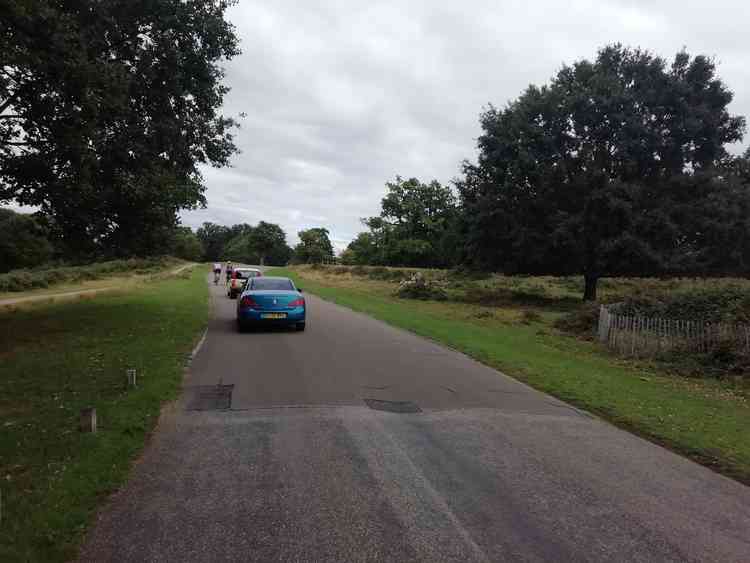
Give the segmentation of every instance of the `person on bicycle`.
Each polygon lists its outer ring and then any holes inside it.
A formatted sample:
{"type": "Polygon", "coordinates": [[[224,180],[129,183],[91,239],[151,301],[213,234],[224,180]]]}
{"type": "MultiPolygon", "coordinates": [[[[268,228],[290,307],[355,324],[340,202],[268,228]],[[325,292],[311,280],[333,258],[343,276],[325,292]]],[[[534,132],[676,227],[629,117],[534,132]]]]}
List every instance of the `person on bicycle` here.
{"type": "Polygon", "coordinates": [[[217,262],[216,261],[213,265],[214,281],[215,285],[216,283],[217,285],[220,278],[222,267],[221,263],[217,262]]]}
{"type": "Polygon", "coordinates": [[[226,262],[226,280],[227,284],[230,280],[233,272],[233,265],[231,261],[226,262]]]}

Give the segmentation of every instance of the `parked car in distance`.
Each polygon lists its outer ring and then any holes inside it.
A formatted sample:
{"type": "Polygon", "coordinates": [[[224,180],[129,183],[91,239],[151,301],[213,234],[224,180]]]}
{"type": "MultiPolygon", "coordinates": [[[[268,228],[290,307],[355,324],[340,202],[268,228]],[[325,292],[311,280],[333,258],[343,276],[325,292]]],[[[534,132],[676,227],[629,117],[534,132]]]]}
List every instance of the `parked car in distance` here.
{"type": "Polygon", "coordinates": [[[241,293],[248,280],[249,279],[262,276],[262,272],[255,268],[234,267],[231,277],[227,285],[227,294],[229,298],[234,299],[241,293]]]}
{"type": "Polygon", "coordinates": [[[294,284],[288,277],[263,277],[249,278],[237,304],[237,325],[240,332],[251,326],[269,326],[276,325],[293,326],[299,331],[304,331],[306,320],[306,303],[301,289],[296,288],[294,284]]]}

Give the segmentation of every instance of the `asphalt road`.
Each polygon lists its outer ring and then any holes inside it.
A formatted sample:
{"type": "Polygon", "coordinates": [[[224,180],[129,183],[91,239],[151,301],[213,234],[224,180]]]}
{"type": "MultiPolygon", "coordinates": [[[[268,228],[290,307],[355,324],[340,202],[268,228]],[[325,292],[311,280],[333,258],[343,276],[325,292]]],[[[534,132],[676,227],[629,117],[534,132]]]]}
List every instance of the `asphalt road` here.
{"type": "Polygon", "coordinates": [[[458,353],[308,295],[308,327],[306,332],[269,331],[237,334],[233,322],[235,304],[212,285],[213,313],[206,340],[190,367],[182,400],[169,409],[126,488],[103,509],[81,553],[83,561],[645,561],[750,561],[750,489],[533,390],[458,353]],[[388,412],[381,409],[417,410],[421,412],[388,412]]]}

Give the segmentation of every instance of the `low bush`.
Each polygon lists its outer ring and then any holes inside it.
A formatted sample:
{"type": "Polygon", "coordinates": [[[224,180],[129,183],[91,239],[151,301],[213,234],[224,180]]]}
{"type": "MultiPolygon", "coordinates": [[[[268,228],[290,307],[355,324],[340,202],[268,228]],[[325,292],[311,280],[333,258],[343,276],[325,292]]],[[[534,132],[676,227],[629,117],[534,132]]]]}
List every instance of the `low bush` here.
{"type": "Polygon", "coordinates": [[[489,278],[489,273],[463,266],[459,266],[459,267],[449,270],[447,274],[448,279],[455,281],[458,280],[477,280],[489,278]]]}
{"type": "Polygon", "coordinates": [[[372,279],[381,280],[386,280],[390,279],[390,275],[389,271],[386,267],[382,266],[377,266],[370,268],[367,272],[368,277],[372,279]]]}
{"type": "Polygon", "coordinates": [[[61,266],[53,268],[48,268],[17,270],[0,275],[0,292],[19,292],[39,288],[44,288],[58,284],[94,280],[119,273],[147,274],[163,269],[174,261],[170,258],[161,257],[157,258],[117,260],[90,264],[82,266],[61,266]]]}
{"type": "Polygon", "coordinates": [[[530,324],[539,322],[542,320],[542,316],[537,311],[529,309],[524,309],[521,314],[520,321],[523,324],[530,324]]]}
{"type": "Polygon", "coordinates": [[[656,317],[677,320],[696,320],[714,322],[745,323],[750,322],[750,291],[740,286],[727,286],[723,287],[695,289],[672,292],[658,296],[647,296],[641,295],[625,299],[616,309],[618,313],[629,316],[656,317]]]}
{"type": "Polygon", "coordinates": [[[595,333],[598,322],[599,312],[599,306],[595,303],[586,303],[581,305],[574,310],[557,319],[554,324],[555,328],[570,333],[582,336],[593,337],[595,333]]]}
{"type": "Polygon", "coordinates": [[[426,279],[422,273],[418,272],[412,275],[410,279],[402,281],[399,285],[396,294],[399,298],[409,299],[432,300],[442,301],[447,299],[447,295],[444,289],[440,285],[433,281],[426,279]]]}

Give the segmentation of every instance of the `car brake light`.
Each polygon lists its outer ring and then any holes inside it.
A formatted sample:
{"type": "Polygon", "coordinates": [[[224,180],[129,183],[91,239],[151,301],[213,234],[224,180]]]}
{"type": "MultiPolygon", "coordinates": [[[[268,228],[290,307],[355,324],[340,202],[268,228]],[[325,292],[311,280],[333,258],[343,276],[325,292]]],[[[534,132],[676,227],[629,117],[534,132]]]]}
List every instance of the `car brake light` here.
{"type": "Polygon", "coordinates": [[[243,308],[249,308],[254,309],[258,307],[258,305],[252,297],[248,296],[245,296],[241,298],[240,303],[240,307],[243,308]]]}
{"type": "Polygon", "coordinates": [[[300,297],[290,302],[288,306],[291,307],[304,307],[305,305],[305,299],[300,297]]]}

